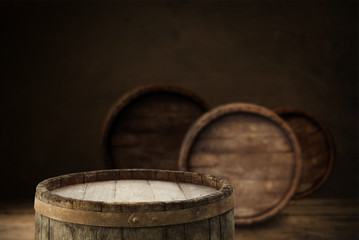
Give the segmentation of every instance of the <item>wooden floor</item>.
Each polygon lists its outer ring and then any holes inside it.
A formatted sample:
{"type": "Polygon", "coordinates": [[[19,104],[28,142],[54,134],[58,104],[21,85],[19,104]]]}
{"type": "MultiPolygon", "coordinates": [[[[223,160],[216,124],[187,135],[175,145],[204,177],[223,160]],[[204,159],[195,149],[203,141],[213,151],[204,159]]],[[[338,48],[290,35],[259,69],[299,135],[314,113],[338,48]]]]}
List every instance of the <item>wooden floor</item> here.
{"type": "MultiPolygon", "coordinates": [[[[236,227],[236,240],[257,240],[261,239],[272,240],[305,240],[309,239],[318,240],[326,239],[353,240],[359,239],[359,200],[345,199],[304,199],[293,201],[275,217],[271,219],[261,223],[249,226],[242,226],[236,227]]],[[[34,239],[34,212],[32,206],[32,202],[24,202],[20,203],[3,203],[0,212],[0,240],[27,240],[34,239]]]]}

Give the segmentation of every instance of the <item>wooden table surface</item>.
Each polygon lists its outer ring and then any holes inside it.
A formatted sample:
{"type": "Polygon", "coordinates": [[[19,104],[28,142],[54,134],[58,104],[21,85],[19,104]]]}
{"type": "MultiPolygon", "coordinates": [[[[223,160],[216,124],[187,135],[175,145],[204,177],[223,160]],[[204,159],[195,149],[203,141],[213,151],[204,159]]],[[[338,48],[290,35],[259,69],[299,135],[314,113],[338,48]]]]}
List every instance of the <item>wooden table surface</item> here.
{"type": "MultiPolygon", "coordinates": [[[[261,239],[272,240],[300,240],[307,239],[320,240],[325,239],[354,240],[359,239],[359,199],[303,199],[291,201],[288,206],[284,209],[275,217],[264,222],[248,226],[236,226],[236,240],[257,240],[261,239]]],[[[34,239],[34,212],[31,201],[26,202],[14,203],[2,203],[0,211],[0,240],[27,240],[34,239]]]]}

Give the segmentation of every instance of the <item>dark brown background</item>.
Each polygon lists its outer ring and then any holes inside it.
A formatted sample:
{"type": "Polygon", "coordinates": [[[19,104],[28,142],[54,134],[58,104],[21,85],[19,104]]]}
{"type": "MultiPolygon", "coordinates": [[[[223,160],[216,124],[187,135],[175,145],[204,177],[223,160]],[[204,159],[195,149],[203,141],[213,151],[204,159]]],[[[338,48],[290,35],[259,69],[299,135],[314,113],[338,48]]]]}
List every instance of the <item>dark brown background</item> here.
{"type": "Polygon", "coordinates": [[[116,3],[112,2],[94,3],[52,2],[0,3],[1,29],[1,116],[0,120],[1,172],[0,179],[1,199],[32,198],[36,184],[43,179],[65,173],[105,168],[100,151],[100,136],[104,118],[112,103],[125,92],[141,84],[156,83],[168,83],[180,85],[195,91],[214,106],[232,102],[249,102],[272,108],[287,106],[302,108],[311,112],[327,124],[336,141],[337,157],[333,171],[327,182],[313,197],[356,197],[358,188],[358,89],[357,66],[358,47],[357,4],[353,2],[223,2],[185,2],[128,2],[116,3]]]}

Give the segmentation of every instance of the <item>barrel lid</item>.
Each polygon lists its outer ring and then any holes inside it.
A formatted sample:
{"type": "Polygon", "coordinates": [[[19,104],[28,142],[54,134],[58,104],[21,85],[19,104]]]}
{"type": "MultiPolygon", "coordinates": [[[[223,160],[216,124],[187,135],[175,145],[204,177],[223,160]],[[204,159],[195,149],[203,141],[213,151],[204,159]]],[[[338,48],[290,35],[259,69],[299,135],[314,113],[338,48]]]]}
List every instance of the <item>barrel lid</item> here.
{"type": "Polygon", "coordinates": [[[37,213],[56,220],[78,224],[109,227],[146,227],[172,225],[193,222],[214,217],[227,212],[233,209],[233,190],[230,184],[224,179],[208,175],[178,171],[143,169],[115,169],[71,174],[48,179],[38,184],[36,191],[34,208],[37,213]],[[135,189],[141,186],[141,190],[135,189]]]}
{"type": "Polygon", "coordinates": [[[123,180],[112,180],[86,183],[82,183],[66,186],[53,190],[52,193],[67,198],[89,201],[99,201],[109,203],[126,203],[145,202],[149,203],[156,202],[168,202],[199,198],[219,191],[215,188],[207,186],[189,183],[164,181],[159,180],[135,179],[125,179],[123,180]]]}
{"type": "Polygon", "coordinates": [[[180,169],[215,175],[229,179],[234,189],[235,203],[234,214],[236,224],[248,224],[264,220],[275,214],[284,207],[294,194],[298,183],[301,171],[301,162],[299,145],[293,132],[284,120],[268,109],[253,104],[235,103],[218,107],[205,114],[192,125],[183,142],[180,155],[179,165],[180,169]]]}
{"type": "Polygon", "coordinates": [[[208,109],[207,103],[201,98],[191,91],[178,86],[159,84],[154,84],[139,87],[125,94],[114,103],[107,116],[105,122],[102,135],[102,150],[105,162],[109,168],[151,168],[176,170],[178,157],[181,144],[183,138],[190,125],[208,109]]]}
{"type": "Polygon", "coordinates": [[[322,186],[327,179],[332,169],[335,156],[334,144],[333,139],[328,129],[319,119],[308,112],[300,109],[292,108],[279,108],[274,111],[287,122],[295,133],[301,148],[303,164],[302,167],[302,174],[297,191],[294,197],[296,199],[304,197],[310,194],[322,186]]]}

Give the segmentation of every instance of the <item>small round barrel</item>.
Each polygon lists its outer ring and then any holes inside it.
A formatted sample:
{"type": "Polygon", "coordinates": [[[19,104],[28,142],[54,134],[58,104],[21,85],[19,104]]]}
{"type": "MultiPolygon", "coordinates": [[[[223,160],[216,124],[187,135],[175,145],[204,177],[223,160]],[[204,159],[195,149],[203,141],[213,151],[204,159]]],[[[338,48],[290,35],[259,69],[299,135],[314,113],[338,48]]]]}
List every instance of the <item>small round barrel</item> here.
{"type": "Polygon", "coordinates": [[[158,170],[128,169],[126,170],[106,170],[71,174],[48,179],[38,184],[35,199],[35,239],[48,240],[79,239],[106,239],[121,240],[152,239],[156,240],[183,239],[234,239],[233,205],[233,190],[231,186],[226,180],[208,175],[177,171],[158,170]]]}
{"type": "Polygon", "coordinates": [[[191,91],[181,87],[169,85],[158,84],[142,86],[128,92],[115,102],[109,112],[104,125],[102,137],[102,149],[105,162],[109,168],[130,168],[155,169],[178,170],[178,157],[182,141],[186,132],[194,121],[209,109],[207,103],[191,91]]]}
{"type": "Polygon", "coordinates": [[[218,107],[205,114],[194,123],[183,141],[179,162],[181,170],[185,170],[215,175],[226,178],[230,181],[235,190],[235,203],[234,216],[236,224],[248,224],[264,220],[274,215],[287,204],[296,191],[301,171],[300,148],[294,134],[288,125],[278,116],[273,112],[257,105],[235,103],[218,107]]]}
{"type": "Polygon", "coordinates": [[[303,164],[302,167],[302,174],[296,194],[294,196],[295,200],[309,195],[321,187],[326,181],[332,169],[335,157],[334,144],[332,137],[327,127],[317,118],[308,112],[306,111],[294,108],[281,108],[274,111],[287,122],[295,133],[301,148],[303,164]]]}

